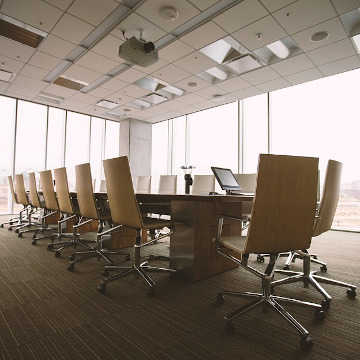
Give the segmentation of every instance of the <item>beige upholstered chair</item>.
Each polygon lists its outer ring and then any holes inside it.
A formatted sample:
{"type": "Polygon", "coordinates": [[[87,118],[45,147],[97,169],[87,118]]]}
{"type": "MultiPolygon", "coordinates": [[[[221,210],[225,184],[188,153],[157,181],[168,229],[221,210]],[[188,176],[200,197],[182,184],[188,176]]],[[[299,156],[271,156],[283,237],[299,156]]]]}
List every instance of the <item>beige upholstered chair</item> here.
{"type": "Polygon", "coordinates": [[[145,217],[141,214],[134,191],[128,160],[126,156],[102,161],[103,162],[108,194],[108,199],[113,223],[117,226],[109,231],[115,231],[121,227],[136,229],[136,241],[134,247],[134,254],[132,262],[129,266],[105,266],[105,272],[118,270],[121,273],[116,273],[104,278],[104,279],[98,286],[98,290],[104,293],[108,282],[124,277],[131,273],[134,273],[142,278],[149,287],[151,293],[154,290],[155,282],[148,276],[147,271],[171,272],[175,272],[175,270],[150,266],[147,261],[142,261],[141,256],[141,248],[152,243],[162,237],[172,235],[169,233],[162,235],[155,239],[148,241],[147,236],[147,232],[154,229],[160,229],[170,226],[170,222],[166,220],[157,219],[145,217]],[[143,236],[147,237],[141,241],[143,236]]]}
{"type": "Polygon", "coordinates": [[[210,192],[214,192],[215,190],[215,176],[213,175],[194,175],[193,180],[192,190],[192,194],[204,194],[208,195],[210,192]]]}
{"type": "Polygon", "coordinates": [[[159,186],[159,191],[158,189],[159,194],[176,194],[177,190],[177,175],[160,175],[159,186]]]}
{"type": "Polygon", "coordinates": [[[151,193],[151,176],[137,176],[136,179],[136,186],[135,188],[137,193],[151,193]]]}
{"type": "Polygon", "coordinates": [[[76,263],[92,258],[104,259],[109,264],[113,263],[109,256],[110,254],[115,255],[129,255],[119,251],[109,251],[103,248],[102,232],[104,227],[105,221],[111,222],[111,217],[106,207],[106,200],[102,203],[94,197],[93,184],[91,174],[90,163],[86,163],[75,166],[77,200],[79,208],[79,214],[81,218],[78,224],[73,226],[75,230],[94,221],[98,221],[98,228],[96,238],[94,242],[94,246],[89,245],[89,241],[78,238],[77,241],[81,246],[87,249],[84,251],[77,251],[69,257],[70,261],[68,268],[69,271],[73,271],[76,263]]]}
{"type": "MultiPolygon", "coordinates": [[[[315,219],[312,236],[314,237],[318,236],[331,229],[331,227],[335,214],[339,198],[340,190],[340,184],[342,167],[342,163],[333,160],[329,160],[326,173],[323,192],[320,204],[315,219]]],[[[311,271],[310,266],[312,259],[308,251],[310,244],[306,247],[299,247],[296,253],[303,261],[303,271],[299,272],[284,270],[277,270],[275,272],[290,276],[273,282],[271,287],[275,287],[284,284],[292,283],[301,281],[307,288],[309,284],[322,294],[324,298],[323,303],[323,307],[329,307],[332,298],[320,284],[323,283],[331,285],[335,285],[347,288],[347,293],[349,297],[356,297],[356,286],[343,282],[316,275],[319,271],[311,271]]]]}
{"type": "Polygon", "coordinates": [[[254,301],[224,316],[228,329],[233,330],[233,319],[259,305],[268,306],[295,327],[301,337],[301,345],[305,347],[313,345],[308,331],[278,303],[283,301],[316,309],[319,317],[325,316],[321,305],[315,304],[294,299],[276,296],[271,291],[275,263],[280,253],[300,248],[307,248],[310,244],[316,205],[316,193],[318,158],[272,155],[261,154],[259,158],[257,184],[256,191],[249,229],[246,237],[235,236],[221,237],[223,220],[227,216],[220,216],[218,226],[218,235],[216,241],[216,248],[220,254],[233,261],[260,279],[262,286],[262,293],[228,291],[224,291],[218,294],[217,300],[220,305],[224,300],[224,295],[228,296],[241,297],[253,299],[254,301]],[[270,253],[270,261],[264,272],[249,266],[248,258],[251,253],[270,253]]]}
{"type": "Polygon", "coordinates": [[[254,193],[256,189],[257,175],[256,173],[242,174],[243,173],[239,174],[234,174],[235,177],[238,183],[241,187],[241,191],[243,192],[250,193],[254,193]]]}

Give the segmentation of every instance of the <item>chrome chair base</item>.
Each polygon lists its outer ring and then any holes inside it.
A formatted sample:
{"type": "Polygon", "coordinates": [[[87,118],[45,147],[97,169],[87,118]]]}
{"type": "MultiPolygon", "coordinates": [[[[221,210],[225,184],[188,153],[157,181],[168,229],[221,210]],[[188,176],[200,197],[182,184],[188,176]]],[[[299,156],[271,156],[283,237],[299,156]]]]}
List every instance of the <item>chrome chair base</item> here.
{"type": "Polygon", "coordinates": [[[351,284],[327,278],[317,275],[320,270],[314,271],[310,271],[311,255],[306,253],[302,253],[297,256],[303,258],[303,272],[299,272],[284,270],[275,270],[275,272],[281,274],[289,276],[289,277],[274,281],[272,281],[271,286],[273,290],[276,287],[284,284],[288,284],[298,282],[302,282],[306,288],[312,285],[324,298],[322,305],[327,309],[330,305],[332,298],[324,288],[319,284],[322,283],[348,288],[347,295],[353,299],[356,295],[356,289],[357,287],[351,284]]]}

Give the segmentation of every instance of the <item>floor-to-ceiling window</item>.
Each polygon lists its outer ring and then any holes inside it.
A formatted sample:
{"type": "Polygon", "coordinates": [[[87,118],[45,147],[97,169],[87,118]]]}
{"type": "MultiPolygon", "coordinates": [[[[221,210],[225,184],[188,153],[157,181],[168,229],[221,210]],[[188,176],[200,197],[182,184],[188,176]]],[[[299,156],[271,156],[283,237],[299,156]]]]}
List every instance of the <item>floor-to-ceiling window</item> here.
{"type": "Polygon", "coordinates": [[[11,98],[0,96],[1,121],[0,122],[0,194],[0,213],[11,213],[11,195],[9,189],[7,176],[12,175],[13,169],[14,143],[16,111],[16,100],[11,98]]]}
{"type": "Polygon", "coordinates": [[[105,158],[107,159],[119,156],[120,144],[120,125],[118,122],[110,121],[106,121],[106,126],[105,147],[105,158]]]}
{"type": "Polygon", "coordinates": [[[97,117],[91,117],[91,128],[90,151],[90,162],[92,173],[92,177],[97,181],[101,180],[103,176],[102,165],[102,161],[104,158],[104,144],[105,124],[105,120],[97,117]]]}
{"type": "Polygon", "coordinates": [[[171,158],[171,172],[173,175],[177,175],[177,189],[181,190],[184,189],[184,172],[180,167],[183,166],[190,165],[186,162],[188,161],[187,156],[186,144],[187,120],[185,115],[181,117],[175,118],[170,121],[169,125],[171,128],[172,145],[171,158]]]}

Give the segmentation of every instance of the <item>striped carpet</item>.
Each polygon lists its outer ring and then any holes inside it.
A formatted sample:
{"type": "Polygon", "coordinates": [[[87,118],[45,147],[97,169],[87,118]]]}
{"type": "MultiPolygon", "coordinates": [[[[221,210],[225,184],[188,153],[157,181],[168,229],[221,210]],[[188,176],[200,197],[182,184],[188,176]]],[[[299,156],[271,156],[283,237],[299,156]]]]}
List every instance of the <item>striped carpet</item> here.
{"type": "MultiPolygon", "coordinates": [[[[312,333],[315,344],[310,352],[304,354],[299,348],[299,338],[295,331],[274,312],[263,313],[261,309],[256,309],[235,321],[236,331],[232,336],[224,331],[223,314],[241,304],[244,300],[227,299],[221,307],[214,306],[213,301],[218,290],[227,289],[250,291],[257,290],[260,286],[253,276],[242,270],[234,270],[197,283],[187,283],[161,275],[153,275],[158,282],[156,297],[147,297],[143,282],[132,276],[108,285],[106,297],[97,292],[96,285],[101,278],[101,262],[90,260],[79,265],[74,273],[66,271],[67,257],[57,258],[45,249],[47,241],[39,241],[37,246],[31,245],[30,235],[21,239],[5,229],[0,229],[0,359],[148,359],[157,360],[278,359],[360,359],[360,298],[353,300],[347,298],[344,289],[327,286],[334,298],[326,320],[315,321],[311,310],[288,305],[287,309],[312,333]]],[[[321,254],[321,259],[328,262],[328,276],[359,285],[360,271],[359,255],[360,251],[360,235],[341,232],[331,232],[313,240],[313,250],[321,254]]],[[[322,297],[313,291],[297,284],[279,288],[278,293],[287,296],[319,302],[322,297]]],[[[151,252],[167,252],[166,244],[151,246],[151,252]]],[[[250,260],[255,266],[255,257],[250,260]]],[[[294,268],[300,268],[298,263],[294,268]]]]}

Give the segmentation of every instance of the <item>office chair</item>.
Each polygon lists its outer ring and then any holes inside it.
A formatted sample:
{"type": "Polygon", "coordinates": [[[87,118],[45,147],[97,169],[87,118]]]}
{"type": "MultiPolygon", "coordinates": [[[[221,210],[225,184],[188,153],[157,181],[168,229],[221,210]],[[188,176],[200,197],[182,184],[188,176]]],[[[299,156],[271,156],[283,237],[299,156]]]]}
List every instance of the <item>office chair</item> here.
{"type": "Polygon", "coordinates": [[[136,179],[136,184],[135,188],[137,193],[151,193],[151,176],[137,176],[136,179]]]}
{"type": "Polygon", "coordinates": [[[75,166],[76,185],[77,195],[77,200],[79,208],[80,221],[75,225],[73,227],[76,231],[82,227],[95,221],[99,222],[96,236],[96,240],[92,241],[94,246],[89,245],[89,240],[84,240],[78,237],[77,241],[81,246],[87,249],[84,251],[76,251],[69,257],[70,261],[68,268],[69,271],[74,271],[75,265],[76,264],[91,258],[96,258],[105,260],[109,264],[113,263],[108,255],[123,255],[128,256],[128,254],[121,251],[114,251],[103,249],[103,229],[106,221],[111,223],[111,217],[106,205],[106,201],[102,202],[94,197],[90,165],[89,163],[79,165],[75,166]]]}
{"type": "Polygon", "coordinates": [[[260,279],[262,287],[261,293],[226,291],[219,292],[216,303],[221,304],[224,300],[224,296],[228,296],[254,299],[250,303],[224,316],[229,331],[234,331],[233,320],[237,317],[260,305],[269,307],[284,318],[291,325],[297,330],[301,338],[301,347],[308,348],[313,344],[308,331],[278,302],[286,302],[315,309],[317,318],[323,318],[325,313],[321,305],[285,297],[275,296],[271,291],[275,265],[280,253],[300,248],[306,248],[310,245],[316,201],[316,187],[318,159],[316,158],[261,154],[259,158],[257,184],[254,202],[251,215],[251,220],[247,236],[221,236],[223,221],[226,216],[220,214],[218,222],[218,230],[216,240],[216,249],[221,255],[234,262],[260,279]],[[248,264],[248,258],[251,253],[257,254],[262,253],[270,253],[270,260],[264,272],[254,268],[248,264]]]}
{"type": "MultiPolygon", "coordinates": [[[[311,271],[310,267],[311,259],[311,255],[307,252],[310,246],[310,242],[307,247],[303,247],[297,248],[303,250],[296,250],[297,257],[301,258],[303,262],[303,271],[299,272],[284,270],[276,270],[276,273],[284,274],[290,277],[278,280],[272,282],[272,288],[285,284],[293,283],[301,281],[305,287],[312,285],[324,298],[322,303],[325,308],[329,308],[332,298],[324,288],[319,283],[323,283],[347,288],[347,295],[351,298],[356,297],[356,286],[343,282],[316,275],[319,271],[311,271]]],[[[341,173],[342,169],[342,163],[329,159],[327,167],[322,198],[316,215],[312,233],[312,237],[318,236],[330,230],[335,214],[339,198],[341,173]]]]}
{"type": "Polygon", "coordinates": [[[208,195],[210,192],[214,192],[215,190],[215,176],[213,175],[194,175],[193,180],[192,190],[192,194],[204,194],[208,195]]]}
{"type": "Polygon", "coordinates": [[[147,232],[153,229],[161,229],[165,227],[171,227],[170,221],[143,216],[140,211],[134,191],[128,160],[126,156],[105,160],[103,162],[108,194],[108,198],[112,220],[116,226],[108,232],[115,231],[122,227],[127,227],[136,230],[136,240],[134,246],[134,254],[132,262],[129,266],[123,266],[105,265],[105,272],[121,271],[104,278],[102,282],[98,285],[98,290],[104,294],[106,290],[106,286],[108,283],[134,273],[143,279],[149,287],[151,295],[154,291],[155,282],[147,273],[148,271],[167,272],[175,272],[175,270],[166,268],[150,266],[148,261],[142,261],[141,256],[141,248],[151,244],[155,241],[163,237],[171,235],[171,233],[159,236],[155,239],[147,240],[147,232]]]}

